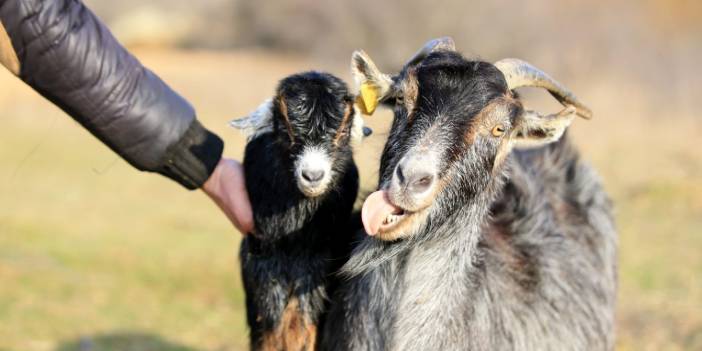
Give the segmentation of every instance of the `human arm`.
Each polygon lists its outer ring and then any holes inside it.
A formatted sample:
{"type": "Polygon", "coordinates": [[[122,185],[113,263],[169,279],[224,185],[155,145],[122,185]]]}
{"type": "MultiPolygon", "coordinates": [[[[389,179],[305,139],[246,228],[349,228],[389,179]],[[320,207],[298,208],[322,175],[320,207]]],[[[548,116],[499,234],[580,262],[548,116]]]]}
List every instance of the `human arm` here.
{"type": "Polygon", "coordinates": [[[242,232],[250,231],[250,207],[243,183],[239,184],[237,179],[243,179],[241,168],[234,165],[235,160],[222,160],[223,141],[198,122],[192,106],[120,45],[101,21],[78,0],[0,0],[0,63],[38,92],[58,106],[138,170],[160,173],[189,189],[202,188],[222,209],[225,213],[242,232]],[[211,179],[214,174],[227,174],[231,179],[221,176],[211,179]],[[235,189],[240,192],[236,194],[223,193],[235,189]]]}

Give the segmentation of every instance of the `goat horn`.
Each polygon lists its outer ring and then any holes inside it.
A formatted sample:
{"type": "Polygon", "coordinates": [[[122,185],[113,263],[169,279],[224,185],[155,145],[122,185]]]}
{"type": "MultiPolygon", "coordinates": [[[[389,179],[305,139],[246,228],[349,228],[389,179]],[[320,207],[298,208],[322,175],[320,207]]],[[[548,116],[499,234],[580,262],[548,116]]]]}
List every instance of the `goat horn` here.
{"type": "Polygon", "coordinates": [[[406,64],[406,66],[414,65],[418,63],[431,53],[435,51],[456,51],[455,44],[451,37],[441,37],[429,41],[416,53],[412,57],[406,64]]]}
{"type": "Polygon", "coordinates": [[[583,118],[588,119],[592,119],[592,111],[577,99],[573,93],[560,83],[541,70],[522,60],[511,58],[498,61],[494,64],[503,74],[508,84],[508,88],[511,90],[522,87],[539,87],[545,89],[564,106],[572,106],[576,108],[576,114],[583,118]]]}

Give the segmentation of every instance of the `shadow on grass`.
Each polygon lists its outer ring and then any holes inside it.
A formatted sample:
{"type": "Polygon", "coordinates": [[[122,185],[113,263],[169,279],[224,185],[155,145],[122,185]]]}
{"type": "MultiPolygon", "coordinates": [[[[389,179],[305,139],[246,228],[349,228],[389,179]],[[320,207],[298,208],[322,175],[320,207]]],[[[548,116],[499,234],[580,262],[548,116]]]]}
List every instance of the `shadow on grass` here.
{"type": "Polygon", "coordinates": [[[200,350],[165,340],[161,336],[139,332],[120,332],[87,336],[65,342],[58,346],[54,351],[200,351],[200,350]]]}

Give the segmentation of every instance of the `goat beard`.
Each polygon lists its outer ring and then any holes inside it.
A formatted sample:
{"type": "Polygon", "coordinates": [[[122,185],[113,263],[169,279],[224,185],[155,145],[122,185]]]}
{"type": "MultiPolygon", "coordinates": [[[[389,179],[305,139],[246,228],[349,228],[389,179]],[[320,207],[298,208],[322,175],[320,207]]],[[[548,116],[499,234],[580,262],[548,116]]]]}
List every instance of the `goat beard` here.
{"type": "MultiPolygon", "coordinates": [[[[485,213],[476,213],[473,206],[465,206],[457,209],[447,216],[439,220],[433,219],[431,211],[412,235],[393,241],[385,241],[359,232],[360,241],[354,248],[347,263],[340,269],[340,276],[349,279],[362,274],[367,273],[427,242],[451,240],[468,241],[461,246],[471,253],[476,245],[480,226],[485,217],[485,213]],[[466,230],[473,235],[456,235],[457,231],[466,230]],[[473,224],[466,227],[466,223],[473,224]]],[[[446,202],[453,203],[459,203],[454,198],[443,201],[438,201],[432,206],[446,211],[449,207],[446,202]]],[[[472,255],[467,255],[466,259],[473,260],[472,255]]]]}
{"type": "Polygon", "coordinates": [[[385,241],[372,237],[367,236],[363,232],[363,238],[353,250],[349,259],[339,272],[341,276],[348,279],[358,276],[371,271],[379,267],[385,263],[409,251],[417,242],[410,238],[393,241],[385,241]]]}

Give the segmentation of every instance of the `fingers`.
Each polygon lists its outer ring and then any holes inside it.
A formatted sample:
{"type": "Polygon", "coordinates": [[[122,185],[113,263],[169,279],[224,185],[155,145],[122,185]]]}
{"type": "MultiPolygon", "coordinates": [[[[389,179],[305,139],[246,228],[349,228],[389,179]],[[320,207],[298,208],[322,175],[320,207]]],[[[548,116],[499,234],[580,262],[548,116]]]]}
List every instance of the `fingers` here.
{"type": "Polygon", "coordinates": [[[222,158],[218,164],[210,177],[205,183],[202,188],[205,192],[218,206],[232,223],[243,235],[252,232],[254,228],[253,213],[248,194],[246,190],[244,173],[242,165],[238,162],[232,159],[222,158]]]}
{"type": "Polygon", "coordinates": [[[228,192],[231,197],[232,213],[235,221],[239,224],[237,227],[243,233],[248,233],[253,231],[254,222],[253,221],[253,213],[248,193],[246,189],[244,171],[242,165],[236,161],[232,160],[226,160],[226,162],[230,164],[231,172],[232,170],[231,178],[226,180],[231,182],[232,189],[228,192]]]}

